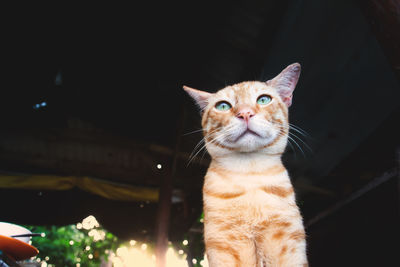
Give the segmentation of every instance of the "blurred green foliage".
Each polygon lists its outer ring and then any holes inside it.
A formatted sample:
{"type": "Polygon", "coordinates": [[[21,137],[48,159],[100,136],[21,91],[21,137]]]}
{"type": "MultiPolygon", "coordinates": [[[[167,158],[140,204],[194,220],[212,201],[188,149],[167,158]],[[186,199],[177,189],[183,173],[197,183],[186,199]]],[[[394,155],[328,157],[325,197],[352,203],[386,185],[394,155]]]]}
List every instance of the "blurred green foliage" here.
{"type": "Polygon", "coordinates": [[[115,251],[119,244],[118,238],[101,227],[92,228],[99,231],[104,231],[105,235],[103,240],[95,241],[93,237],[88,235],[90,230],[82,229],[77,229],[76,225],[56,226],[32,226],[26,225],[25,227],[35,233],[45,233],[44,237],[38,236],[32,238],[32,245],[36,247],[39,251],[37,257],[49,264],[57,266],[76,267],[78,262],[83,267],[92,267],[99,266],[102,259],[107,260],[109,255],[113,251],[115,251]],[[85,249],[90,246],[89,250],[85,249]]]}

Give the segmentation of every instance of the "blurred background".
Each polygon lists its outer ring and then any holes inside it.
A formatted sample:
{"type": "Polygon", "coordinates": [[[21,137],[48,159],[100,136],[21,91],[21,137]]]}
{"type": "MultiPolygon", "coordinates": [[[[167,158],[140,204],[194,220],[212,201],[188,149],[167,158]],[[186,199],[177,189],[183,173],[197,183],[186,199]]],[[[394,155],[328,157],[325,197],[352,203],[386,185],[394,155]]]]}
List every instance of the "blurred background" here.
{"type": "MultiPolygon", "coordinates": [[[[55,244],[56,233],[35,238],[41,263],[59,266],[81,266],[77,258],[88,257],[96,267],[114,254],[114,266],[151,266],[155,260],[139,264],[139,250],[151,255],[162,255],[166,251],[189,266],[206,266],[202,236],[202,183],[210,158],[204,151],[194,148],[201,140],[200,115],[194,104],[182,90],[183,85],[211,92],[241,81],[271,79],[290,63],[299,62],[303,67],[290,111],[293,139],[284,156],[306,226],[310,266],[396,266],[398,247],[393,245],[399,234],[400,103],[400,2],[395,0],[307,0],[205,1],[133,2],[128,5],[109,4],[76,5],[28,4],[3,8],[0,93],[0,186],[1,220],[28,226],[34,231],[54,233],[62,229],[80,230],[84,219],[93,217],[107,237],[94,241],[92,232],[90,242],[108,244],[96,246],[74,241],[76,234],[55,244]],[[123,256],[136,246],[133,263],[123,265],[123,256]],[[63,262],[63,255],[76,250],[83,254],[63,262]],[[53,246],[41,245],[44,239],[52,241],[53,246]],[[56,258],[47,256],[57,250],[56,258]]],[[[83,231],[86,237],[93,226],[83,231]]]]}

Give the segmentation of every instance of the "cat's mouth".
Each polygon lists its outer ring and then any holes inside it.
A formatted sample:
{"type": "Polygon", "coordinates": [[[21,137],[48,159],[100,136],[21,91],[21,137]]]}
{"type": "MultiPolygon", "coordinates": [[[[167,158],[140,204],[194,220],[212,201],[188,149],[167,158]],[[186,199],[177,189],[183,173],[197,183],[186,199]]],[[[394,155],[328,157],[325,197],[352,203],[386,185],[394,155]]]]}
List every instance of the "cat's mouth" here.
{"type": "Polygon", "coordinates": [[[233,141],[236,142],[243,137],[247,135],[253,135],[258,137],[262,137],[259,134],[252,130],[248,128],[233,141]]]}

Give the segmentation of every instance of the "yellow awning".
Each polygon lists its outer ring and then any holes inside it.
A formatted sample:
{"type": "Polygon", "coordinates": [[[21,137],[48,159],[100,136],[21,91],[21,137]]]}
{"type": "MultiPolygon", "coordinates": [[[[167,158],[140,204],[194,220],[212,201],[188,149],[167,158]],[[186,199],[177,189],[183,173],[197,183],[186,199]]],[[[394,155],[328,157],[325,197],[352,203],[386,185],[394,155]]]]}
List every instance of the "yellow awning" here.
{"type": "Polygon", "coordinates": [[[88,177],[64,176],[42,175],[6,175],[0,174],[0,188],[21,189],[44,190],[68,190],[77,187],[85,191],[102,196],[102,197],[113,200],[128,201],[146,201],[157,202],[159,195],[159,189],[157,188],[144,187],[121,184],[95,178],[88,177]]]}

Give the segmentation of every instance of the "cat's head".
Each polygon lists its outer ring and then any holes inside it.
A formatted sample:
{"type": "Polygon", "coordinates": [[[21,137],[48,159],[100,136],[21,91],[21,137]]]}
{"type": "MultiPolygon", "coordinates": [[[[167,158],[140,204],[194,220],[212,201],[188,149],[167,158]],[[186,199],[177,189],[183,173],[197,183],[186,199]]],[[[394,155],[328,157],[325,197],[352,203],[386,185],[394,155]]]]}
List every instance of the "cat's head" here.
{"type": "Polygon", "coordinates": [[[288,117],[288,108],[292,102],[292,95],[300,74],[300,64],[294,63],[286,68],[276,77],[266,82],[252,81],[239,83],[234,85],[228,86],[215,93],[209,93],[184,86],[185,91],[194,99],[202,111],[202,125],[207,149],[212,157],[235,153],[247,153],[252,152],[268,154],[282,154],[286,146],[289,128],[288,117]]]}

